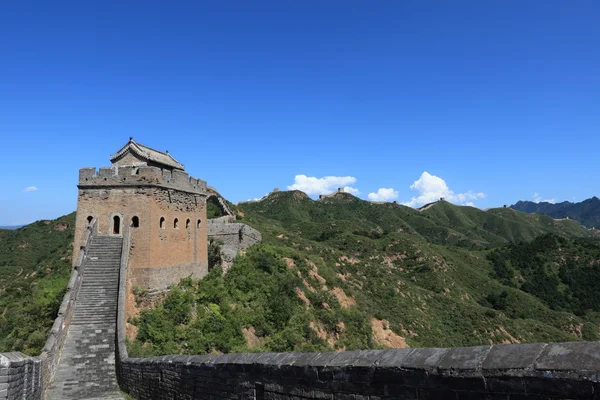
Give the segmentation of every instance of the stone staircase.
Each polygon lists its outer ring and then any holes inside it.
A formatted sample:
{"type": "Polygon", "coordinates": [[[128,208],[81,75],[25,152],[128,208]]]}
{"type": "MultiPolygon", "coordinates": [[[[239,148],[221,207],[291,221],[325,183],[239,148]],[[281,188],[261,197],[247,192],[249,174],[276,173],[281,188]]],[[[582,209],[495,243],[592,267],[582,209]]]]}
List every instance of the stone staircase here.
{"type": "Polygon", "coordinates": [[[46,393],[46,400],[91,399],[123,399],[118,390],[115,369],[115,337],[118,295],[119,273],[123,239],[119,237],[97,236],[92,238],[83,268],[82,282],[67,335],[53,379],[46,393]]]}

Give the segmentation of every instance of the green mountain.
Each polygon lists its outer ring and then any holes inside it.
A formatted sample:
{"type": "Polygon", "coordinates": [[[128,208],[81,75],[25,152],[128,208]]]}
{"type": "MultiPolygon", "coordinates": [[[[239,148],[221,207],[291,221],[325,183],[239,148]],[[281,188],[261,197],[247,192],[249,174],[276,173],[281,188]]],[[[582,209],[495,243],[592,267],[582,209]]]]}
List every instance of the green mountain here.
{"type": "Polygon", "coordinates": [[[144,310],[132,321],[138,328],[137,339],[128,345],[134,355],[250,351],[314,351],[412,346],[462,346],[493,343],[550,341],[598,340],[600,322],[592,284],[600,268],[600,242],[596,234],[572,220],[557,221],[548,216],[522,213],[509,208],[482,210],[439,202],[418,210],[391,203],[375,204],[342,192],[315,202],[300,191],[274,192],[261,201],[242,204],[234,208],[239,220],[261,231],[264,241],[238,257],[225,276],[217,266],[200,282],[185,280],[154,308],[144,310]]]}
{"type": "Polygon", "coordinates": [[[543,202],[537,203],[529,201],[520,201],[509,207],[522,212],[544,214],[557,219],[569,218],[579,222],[583,225],[589,228],[600,228],[600,199],[595,196],[591,198],[577,203],[566,201],[559,203],[553,203],[543,202]]]}
{"type": "Polygon", "coordinates": [[[67,286],[71,270],[71,260],[75,213],[50,221],[39,221],[15,230],[0,230],[0,352],[13,351],[21,351],[27,354],[39,354],[47,339],[48,333],[54,321],[67,286]]]}

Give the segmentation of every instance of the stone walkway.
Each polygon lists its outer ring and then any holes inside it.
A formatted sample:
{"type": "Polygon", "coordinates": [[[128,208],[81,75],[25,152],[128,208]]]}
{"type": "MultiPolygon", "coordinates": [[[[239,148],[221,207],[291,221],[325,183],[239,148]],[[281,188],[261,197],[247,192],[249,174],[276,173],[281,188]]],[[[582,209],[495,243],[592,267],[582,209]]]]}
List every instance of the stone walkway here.
{"type": "Polygon", "coordinates": [[[66,338],[55,374],[46,395],[46,400],[93,399],[124,399],[117,386],[115,367],[115,340],[119,271],[122,246],[122,237],[93,237],[83,268],[82,283],[66,338]]]}

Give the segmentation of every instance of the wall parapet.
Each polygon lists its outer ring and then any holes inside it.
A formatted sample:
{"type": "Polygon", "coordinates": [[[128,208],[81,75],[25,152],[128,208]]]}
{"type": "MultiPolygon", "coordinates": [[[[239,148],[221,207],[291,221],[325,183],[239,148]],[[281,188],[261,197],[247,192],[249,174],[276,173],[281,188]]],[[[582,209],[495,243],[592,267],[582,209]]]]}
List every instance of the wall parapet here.
{"type": "Polygon", "coordinates": [[[209,238],[218,240],[220,243],[222,263],[223,270],[226,271],[230,268],[237,254],[262,240],[262,236],[260,232],[253,228],[245,224],[239,223],[232,223],[225,220],[220,220],[210,219],[207,225],[207,234],[209,238]]]}
{"type": "Polygon", "coordinates": [[[129,254],[131,247],[131,241],[128,227],[126,228],[123,235],[123,240],[119,276],[117,313],[116,348],[116,364],[117,380],[121,386],[122,366],[121,360],[128,360],[128,353],[126,343],[126,328],[125,324],[127,316],[126,317],[127,299],[127,278],[129,254]]]}
{"type": "Polygon", "coordinates": [[[35,400],[43,398],[43,394],[53,376],[60,357],[60,353],[66,337],[77,297],[81,286],[81,278],[85,264],[84,262],[91,240],[97,233],[97,219],[93,219],[87,227],[84,240],[79,252],[78,258],[72,270],[66,292],[62,300],[57,317],[54,322],[44,347],[40,355],[32,358],[19,352],[0,353],[0,399],[12,399],[35,400]]]}
{"type": "Polygon", "coordinates": [[[450,348],[425,348],[351,351],[336,353],[263,353],[186,356],[166,356],[143,359],[125,358],[120,360],[120,388],[137,399],[208,398],[291,399],[376,399],[389,398],[412,399],[461,399],[465,398],[526,399],[598,398],[600,390],[600,342],[574,342],[570,343],[538,343],[519,345],[502,345],[450,348]]]}
{"type": "Polygon", "coordinates": [[[79,188],[94,187],[111,187],[118,186],[122,187],[131,186],[156,186],[198,194],[202,195],[206,195],[206,181],[198,178],[190,177],[187,172],[179,170],[173,170],[173,171],[152,166],[116,166],[97,168],[83,168],[79,170],[79,188]]]}

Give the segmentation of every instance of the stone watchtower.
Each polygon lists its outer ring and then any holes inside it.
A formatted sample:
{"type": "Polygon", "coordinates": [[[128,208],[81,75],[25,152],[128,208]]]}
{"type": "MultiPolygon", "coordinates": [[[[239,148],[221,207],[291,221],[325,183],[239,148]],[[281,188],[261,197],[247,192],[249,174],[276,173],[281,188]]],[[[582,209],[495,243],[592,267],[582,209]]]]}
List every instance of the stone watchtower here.
{"type": "Polygon", "coordinates": [[[140,286],[150,290],[161,290],[187,276],[197,279],[203,277],[208,272],[206,206],[206,182],[189,176],[184,167],[167,152],[161,152],[142,145],[130,138],[129,142],[115,154],[110,157],[112,167],[79,169],[78,199],[74,248],[76,255],[83,242],[87,225],[96,217],[98,234],[120,236],[125,232],[129,233],[131,244],[128,267],[128,281],[133,287],[140,286]]]}

